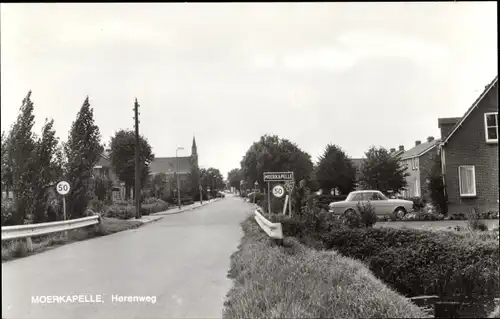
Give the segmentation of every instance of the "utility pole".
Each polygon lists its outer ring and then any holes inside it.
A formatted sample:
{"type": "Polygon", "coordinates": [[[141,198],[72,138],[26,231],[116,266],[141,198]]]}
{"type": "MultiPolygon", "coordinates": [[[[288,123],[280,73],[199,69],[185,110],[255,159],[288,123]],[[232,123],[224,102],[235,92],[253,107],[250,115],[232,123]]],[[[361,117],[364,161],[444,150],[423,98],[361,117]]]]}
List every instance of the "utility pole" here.
{"type": "Polygon", "coordinates": [[[135,197],[136,213],[136,219],[141,219],[140,204],[141,191],[140,188],[140,159],[139,148],[140,150],[139,143],[139,118],[138,120],[139,113],[138,111],[139,105],[136,97],[134,106],[135,122],[135,186],[134,193],[135,197]]]}

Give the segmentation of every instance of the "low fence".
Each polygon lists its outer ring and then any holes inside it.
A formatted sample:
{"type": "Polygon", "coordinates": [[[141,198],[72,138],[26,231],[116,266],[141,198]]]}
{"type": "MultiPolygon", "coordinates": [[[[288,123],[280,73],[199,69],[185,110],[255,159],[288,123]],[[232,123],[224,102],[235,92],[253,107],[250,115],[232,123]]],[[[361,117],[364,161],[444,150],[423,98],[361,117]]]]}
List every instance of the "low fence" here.
{"type": "Polygon", "coordinates": [[[35,237],[54,233],[63,232],[71,230],[100,224],[101,220],[99,215],[93,215],[95,216],[84,217],[82,218],[62,221],[34,224],[25,225],[7,226],[1,227],[1,239],[2,241],[18,239],[26,239],[28,250],[31,250],[31,237],[35,237]]]}
{"type": "Polygon", "coordinates": [[[281,223],[273,223],[268,220],[260,213],[258,209],[256,209],[255,212],[255,219],[259,225],[264,231],[270,237],[274,239],[283,239],[283,236],[282,227],[281,223]]]}

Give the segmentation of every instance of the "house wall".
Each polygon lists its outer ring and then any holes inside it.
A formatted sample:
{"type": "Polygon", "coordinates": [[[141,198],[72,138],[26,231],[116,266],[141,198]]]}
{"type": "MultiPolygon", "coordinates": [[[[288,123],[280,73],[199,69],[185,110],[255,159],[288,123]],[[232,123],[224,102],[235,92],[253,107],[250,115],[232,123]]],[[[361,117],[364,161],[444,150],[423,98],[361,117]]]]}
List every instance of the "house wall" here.
{"type": "Polygon", "coordinates": [[[438,155],[437,149],[439,148],[435,147],[426,153],[419,157],[420,191],[423,198],[429,201],[431,199],[430,192],[427,186],[427,180],[430,174],[435,163],[435,161],[438,155]]]}
{"type": "Polygon", "coordinates": [[[498,144],[486,144],[485,139],[484,112],[498,112],[498,89],[496,84],[483,99],[478,106],[463,123],[462,127],[457,130],[445,146],[445,180],[449,203],[449,211],[470,211],[471,207],[478,206],[482,210],[498,210],[499,188],[498,175],[499,177],[498,158],[498,144]],[[475,165],[476,193],[477,197],[471,198],[460,198],[458,169],[459,165],[475,165]]]}
{"type": "MultiPolygon", "coordinates": [[[[420,174],[419,167],[417,164],[415,170],[413,167],[412,161],[415,160],[411,158],[409,159],[405,159],[401,160],[403,167],[406,167],[406,171],[409,175],[405,178],[407,183],[406,191],[403,192],[403,196],[407,198],[409,197],[420,196],[421,193],[416,193],[415,191],[417,187],[420,182],[420,174]]],[[[418,165],[418,159],[417,160],[416,160],[418,165]]]]}

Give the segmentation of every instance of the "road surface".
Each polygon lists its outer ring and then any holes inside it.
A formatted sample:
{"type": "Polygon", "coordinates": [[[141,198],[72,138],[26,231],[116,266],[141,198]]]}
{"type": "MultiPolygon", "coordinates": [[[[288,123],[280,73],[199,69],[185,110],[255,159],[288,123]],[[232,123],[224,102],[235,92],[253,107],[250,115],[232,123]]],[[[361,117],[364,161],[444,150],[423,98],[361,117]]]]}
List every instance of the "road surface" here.
{"type": "Polygon", "coordinates": [[[191,211],[166,217],[159,221],[137,229],[67,245],[22,259],[2,263],[2,319],[108,318],[220,318],[226,293],[233,283],[226,277],[230,262],[230,255],[237,249],[242,233],[239,223],[252,212],[250,205],[235,197],[229,196],[225,199],[191,211]],[[68,299],[58,299],[59,303],[33,303],[46,301],[47,296],[66,296],[71,300],[84,302],[68,303],[68,299]],[[142,301],[126,301],[127,296],[144,297],[142,301]]]}

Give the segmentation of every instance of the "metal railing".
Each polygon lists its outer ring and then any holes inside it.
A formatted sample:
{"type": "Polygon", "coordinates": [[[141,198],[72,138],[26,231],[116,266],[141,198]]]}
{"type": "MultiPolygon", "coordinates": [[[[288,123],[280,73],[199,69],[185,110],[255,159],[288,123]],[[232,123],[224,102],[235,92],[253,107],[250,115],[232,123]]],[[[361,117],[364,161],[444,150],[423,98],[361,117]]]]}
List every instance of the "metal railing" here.
{"type": "Polygon", "coordinates": [[[45,235],[53,233],[62,232],[74,229],[95,225],[100,223],[100,215],[94,215],[92,216],[64,221],[62,221],[25,225],[7,226],[1,227],[1,241],[8,240],[28,238],[45,235]]]}
{"type": "Polygon", "coordinates": [[[274,239],[283,239],[283,236],[282,227],[281,223],[273,223],[268,220],[260,213],[258,209],[256,209],[255,212],[255,219],[261,228],[265,231],[268,236],[274,239]]]}

